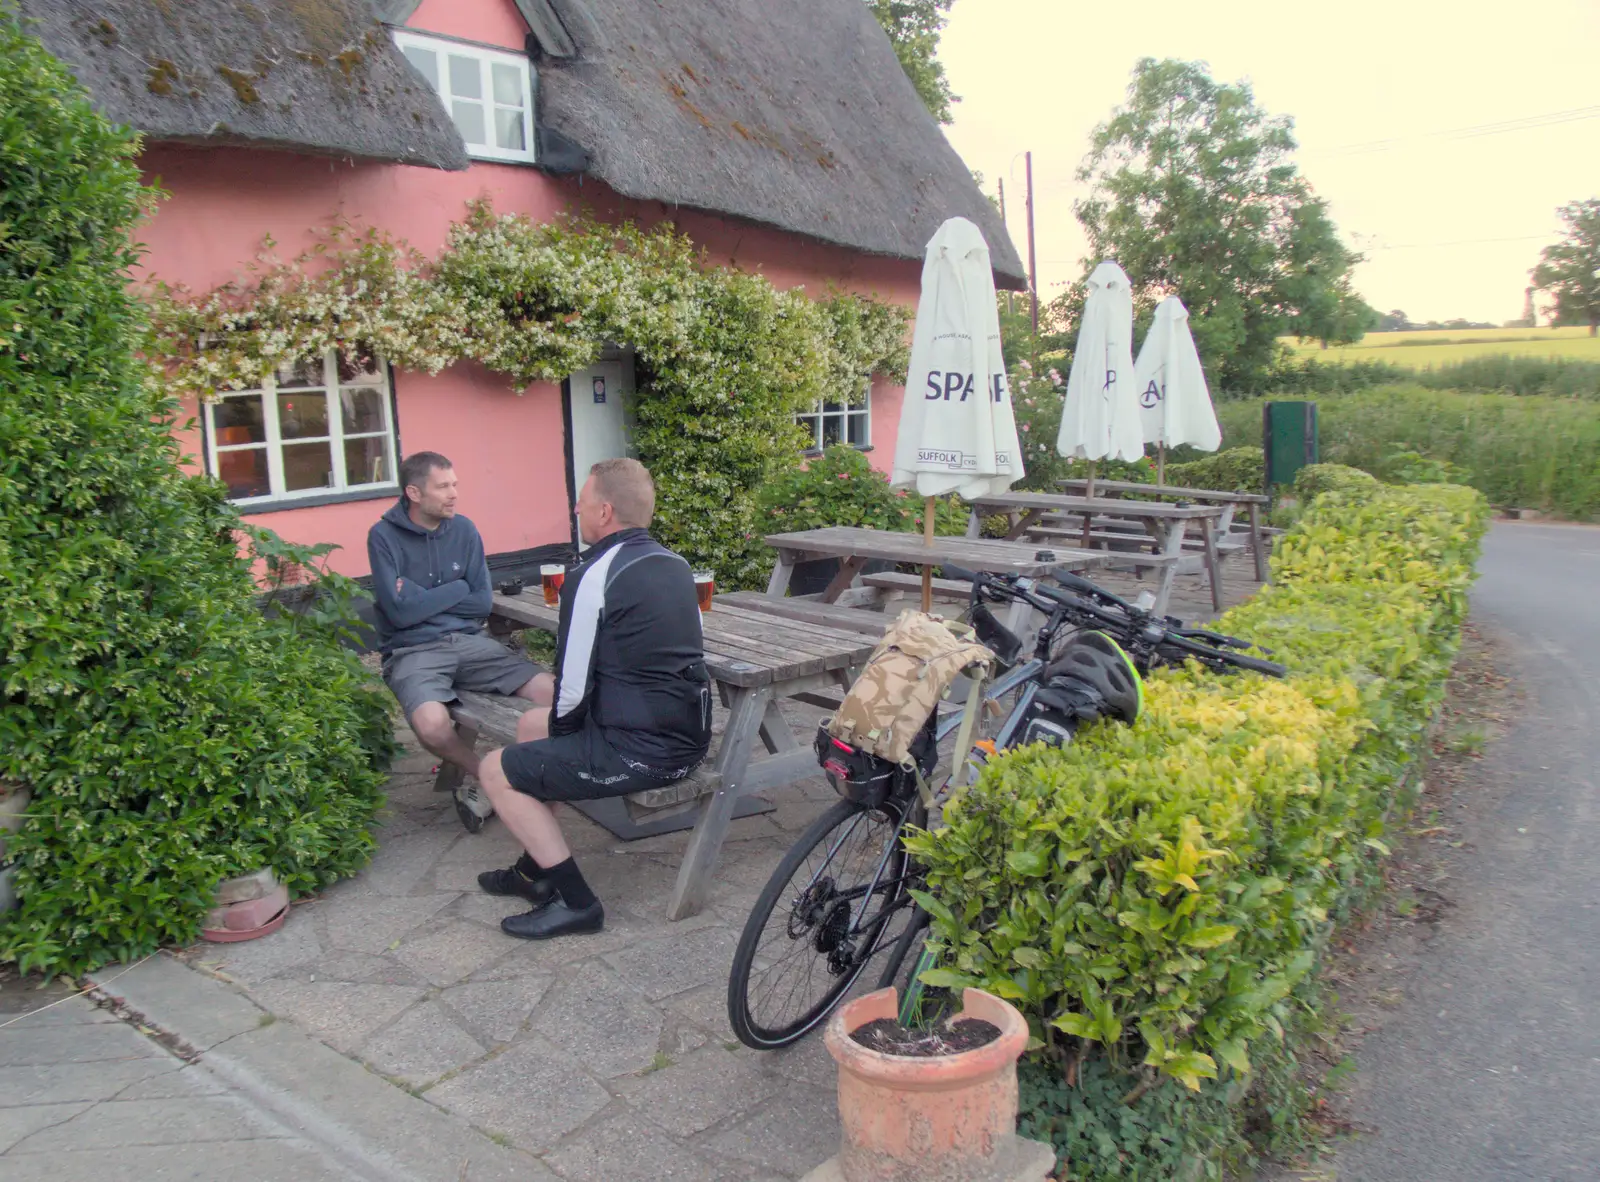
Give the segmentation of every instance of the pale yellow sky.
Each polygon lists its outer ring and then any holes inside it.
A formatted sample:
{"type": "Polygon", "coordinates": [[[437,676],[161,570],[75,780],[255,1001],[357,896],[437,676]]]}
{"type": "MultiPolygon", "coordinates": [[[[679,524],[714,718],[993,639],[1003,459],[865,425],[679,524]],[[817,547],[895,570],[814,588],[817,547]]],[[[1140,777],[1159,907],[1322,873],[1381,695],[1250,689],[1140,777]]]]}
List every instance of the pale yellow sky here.
{"type": "Polygon", "coordinates": [[[1261,107],[1295,119],[1300,169],[1330,206],[1346,241],[1369,257],[1356,271],[1356,288],[1379,310],[1402,309],[1415,321],[1458,317],[1498,322],[1520,316],[1528,271],[1559,225],[1554,210],[1569,201],[1600,196],[1600,1],[1552,0],[1527,5],[1352,1],[1336,6],[1242,0],[1100,4],[1053,0],[956,0],[940,53],[960,102],[948,138],[970,166],[983,172],[989,193],[1003,176],[1011,236],[1026,259],[1023,151],[1032,149],[1040,282],[1046,299],[1079,274],[1085,243],[1071,207],[1084,188],[1073,179],[1093,127],[1122,101],[1133,65],[1142,56],[1205,60],[1218,81],[1248,80],[1261,107]],[[1519,129],[1484,135],[1506,123],[1519,129]]]}

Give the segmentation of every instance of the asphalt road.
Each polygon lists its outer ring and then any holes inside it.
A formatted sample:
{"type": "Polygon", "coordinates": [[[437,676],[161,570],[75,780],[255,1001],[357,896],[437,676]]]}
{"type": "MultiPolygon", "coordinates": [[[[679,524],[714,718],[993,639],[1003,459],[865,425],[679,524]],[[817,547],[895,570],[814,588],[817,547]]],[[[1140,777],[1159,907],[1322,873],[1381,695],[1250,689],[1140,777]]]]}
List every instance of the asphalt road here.
{"type": "Polygon", "coordinates": [[[1484,756],[1484,780],[1499,788],[1470,833],[1477,864],[1453,880],[1455,909],[1426,954],[1397,1015],[1358,1052],[1353,1116],[1371,1132],[1341,1146],[1332,1165],[1338,1182],[1593,1182],[1600,1177],[1600,746],[1600,529],[1588,527],[1498,523],[1487,538],[1473,605],[1475,620],[1508,641],[1526,692],[1525,708],[1484,756]]]}

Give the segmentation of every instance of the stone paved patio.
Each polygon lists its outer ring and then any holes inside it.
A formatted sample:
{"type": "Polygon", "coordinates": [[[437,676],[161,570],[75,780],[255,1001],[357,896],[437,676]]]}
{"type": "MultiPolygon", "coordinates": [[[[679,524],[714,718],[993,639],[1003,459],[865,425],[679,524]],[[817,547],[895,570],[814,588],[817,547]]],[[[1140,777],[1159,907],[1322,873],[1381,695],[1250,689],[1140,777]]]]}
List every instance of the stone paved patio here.
{"type": "MultiPolygon", "coordinates": [[[[238,983],[261,1006],[508,1145],[526,1150],[568,1180],[754,1182],[798,1178],[838,1149],[833,1064],[816,1034],[783,1052],[756,1053],[737,1044],[724,1016],[726,979],[739,931],[762,885],[795,835],[834,799],[825,781],[816,777],[767,794],[776,811],[733,822],[706,911],[673,924],[663,914],[688,833],[624,843],[571,809],[561,815],[580,864],[608,910],[604,933],[529,945],[502,934],[498,922],[523,904],[481,894],[476,873],[514,861],[518,849],[498,820],[476,836],[464,834],[449,799],[432,793],[433,761],[401,727],[408,751],[395,767],[375,858],[360,876],[297,904],[288,924],[273,936],[243,945],[200,945],[185,953],[190,964],[238,983]]],[[[1197,620],[1211,614],[1202,580],[1186,575],[1175,589],[1172,611],[1197,620]]],[[[1247,556],[1225,563],[1227,603],[1236,603],[1255,591],[1247,556]]],[[[1110,575],[1102,581],[1120,592],[1137,592],[1131,579],[1110,575]]]]}

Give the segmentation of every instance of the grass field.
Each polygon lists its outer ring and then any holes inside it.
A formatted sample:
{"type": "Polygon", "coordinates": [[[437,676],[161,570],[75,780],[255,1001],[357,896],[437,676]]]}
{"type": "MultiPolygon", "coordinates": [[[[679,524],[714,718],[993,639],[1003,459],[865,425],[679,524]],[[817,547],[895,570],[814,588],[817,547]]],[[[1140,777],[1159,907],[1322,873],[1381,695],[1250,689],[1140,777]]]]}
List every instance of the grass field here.
{"type": "Polygon", "coordinates": [[[1496,355],[1562,358],[1600,362],[1600,337],[1590,337],[1585,326],[1556,328],[1524,328],[1417,332],[1369,333],[1357,344],[1322,349],[1316,342],[1285,341],[1299,354],[1329,363],[1365,361],[1379,361],[1416,370],[1496,355]]]}

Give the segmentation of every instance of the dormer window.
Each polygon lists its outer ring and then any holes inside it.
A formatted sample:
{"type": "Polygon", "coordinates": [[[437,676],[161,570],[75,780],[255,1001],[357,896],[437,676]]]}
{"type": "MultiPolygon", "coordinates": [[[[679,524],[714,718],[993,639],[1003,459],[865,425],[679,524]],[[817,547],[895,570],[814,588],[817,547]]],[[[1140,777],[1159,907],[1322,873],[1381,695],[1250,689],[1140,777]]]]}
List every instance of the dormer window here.
{"type": "Polygon", "coordinates": [[[396,29],[393,38],[406,57],[436,91],[463,137],[469,155],[474,159],[531,163],[535,160],[531,65],[526,55],[396,29]]]}

